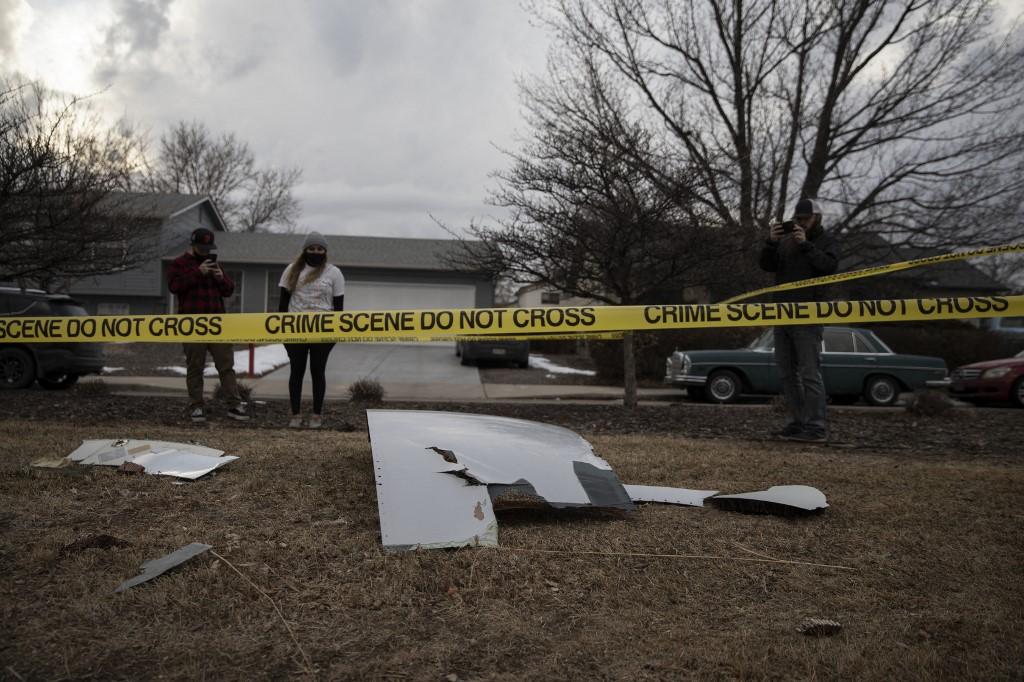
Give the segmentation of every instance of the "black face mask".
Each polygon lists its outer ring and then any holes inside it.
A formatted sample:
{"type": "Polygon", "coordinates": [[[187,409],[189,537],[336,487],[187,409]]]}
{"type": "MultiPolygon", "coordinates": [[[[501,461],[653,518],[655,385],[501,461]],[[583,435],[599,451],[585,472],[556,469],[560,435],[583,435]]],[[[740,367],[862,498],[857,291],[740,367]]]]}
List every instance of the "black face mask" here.
{"type": "Polygon", "coordinates": [[[310,253],[306,252],[304,256],[305,263],[311,267],[317,267],[324,264],[326,261],[326,254],[322,253],[320,254],[310,253]]]}

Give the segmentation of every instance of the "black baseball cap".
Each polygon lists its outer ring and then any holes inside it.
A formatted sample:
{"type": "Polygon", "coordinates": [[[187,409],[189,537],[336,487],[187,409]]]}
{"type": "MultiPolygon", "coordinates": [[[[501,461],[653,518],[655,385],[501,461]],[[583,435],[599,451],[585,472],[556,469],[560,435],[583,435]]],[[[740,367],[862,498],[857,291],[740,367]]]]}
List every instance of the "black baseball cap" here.
{"type": "Polygon", "coordinates": [[[795,216],[807,216],[815,214],[822,214],[821,205],[815,200],[807,198],[803,198],[798,201],[795,208],[794,213],[795,216]]]}
{"type": "Polygon", "coordinates": [[[190,244],[199,248],[200,251],[207,252],[216,248],[214,237],[214,233],[210,230],[205,228],[198,228],[191,233],[190,244]]]}

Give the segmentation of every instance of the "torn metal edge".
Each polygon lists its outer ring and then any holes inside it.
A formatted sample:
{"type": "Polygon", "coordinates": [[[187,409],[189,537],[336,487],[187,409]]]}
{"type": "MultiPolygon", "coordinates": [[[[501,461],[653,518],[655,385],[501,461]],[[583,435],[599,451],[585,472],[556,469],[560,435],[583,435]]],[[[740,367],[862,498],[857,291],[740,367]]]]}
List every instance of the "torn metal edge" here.
{"type": "Polygon", "coordinates": [[[718,490],[697,490],[671,487],[624,484],[624,488],[632,501],[636,503],[642,502],[670,504],[686,506],[701,507],[707,498],[718,494],[718,490]]]}
{"type": "Polygon", "coordinates": [[[147,561],[142,564],[140,574],[123,582],[115,589],[115,593],[119,593],[157,577],[185,562],[211,549],[213,546],[200,543],[192,543],[159,558],[147,561]]]}

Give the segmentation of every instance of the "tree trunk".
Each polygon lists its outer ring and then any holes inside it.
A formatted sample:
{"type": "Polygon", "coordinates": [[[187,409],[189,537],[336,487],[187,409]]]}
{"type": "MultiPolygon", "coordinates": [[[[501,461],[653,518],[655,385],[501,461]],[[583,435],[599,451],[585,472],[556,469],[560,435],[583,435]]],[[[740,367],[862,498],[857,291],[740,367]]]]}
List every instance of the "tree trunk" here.
{"type": "Polygon", "coordinates": [[[623,337],[624,386],[624,406],[629,409],[635,409],[637,406],[637,392],[636,369],[634,350],[634,336],[633,332],[626,332],[623,337]]]}

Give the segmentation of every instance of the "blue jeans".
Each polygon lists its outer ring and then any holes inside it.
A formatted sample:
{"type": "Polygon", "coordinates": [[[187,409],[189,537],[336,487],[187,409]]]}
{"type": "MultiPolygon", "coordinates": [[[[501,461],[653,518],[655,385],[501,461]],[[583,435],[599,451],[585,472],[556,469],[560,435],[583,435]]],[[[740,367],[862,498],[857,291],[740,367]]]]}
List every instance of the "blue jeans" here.
{"type": "Polygon", "coordinates": [[[792,418],[791,423],[809,432],[825,434],[827,429],[826,412],[827,398],[821,372],[821,355],[822,327],[817,325],[778,327],[774,328],[774,351],[776,364],[780,373],[784,397],[792,418]]]}

